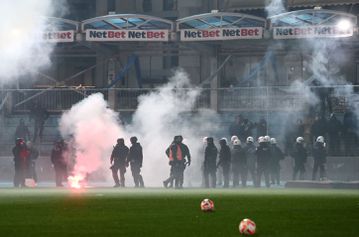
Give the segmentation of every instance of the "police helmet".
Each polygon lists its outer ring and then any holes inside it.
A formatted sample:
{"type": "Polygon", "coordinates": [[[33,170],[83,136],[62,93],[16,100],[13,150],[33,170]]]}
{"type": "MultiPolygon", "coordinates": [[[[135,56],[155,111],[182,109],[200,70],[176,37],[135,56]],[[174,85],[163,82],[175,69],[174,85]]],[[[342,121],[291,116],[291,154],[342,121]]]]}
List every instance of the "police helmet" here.
{"type": "Polygon", "coordinates": [[[324,143],[324,137],[322,136],[318,136],[316,140],[317,141],[315,142],[324,143]]]}
{"type": "Polygon", "coordinates": [[[254,142],[254,138],[250,136],[248,138],[247,136],[246,142],[249,143],[253,143],[254,142]]]}
{"type": "Polygon", "coordinates": [[[207,136],[206,141],[208,144],[213,144],[213,141],[214,143],[213,137],[208,137],[207,136]]]}
{"type": "Polygon", "coordinates": [[[277,144],[277,142],[275,138],[271,138],[270,141],[271,144],[277,144]]]}
{"type": "Polygon", "coordinates": [[[227,144],[227,138],[224,137],[220,139],[219,142],[225,144],[227,144]]]}
{"type": "Polygon", "coordinates": [[[270,138],[271,140],[270,136],[266,135],[265,137],[264,135],[264,141],[266,142],[270,142],[270,138]]]}
{"type": "Polygon", "coordinates": [[[261,135],[258,139],[258,143],[264,143],[265,142],[265,138],[262,136],[261,135]]]}
{"type": "Polygon", "coordinates": [[[297,137],[296,140],[296,142],[300,144],[304,142],[304,138],[302,137],[297,137]]]}
{"type": "Polygon", "coordinates": [[[234,135],[234,136],[231,137],[231,143],[235,142],[234,141],[234,140],[238,140],[238,137],[234,135]]]}

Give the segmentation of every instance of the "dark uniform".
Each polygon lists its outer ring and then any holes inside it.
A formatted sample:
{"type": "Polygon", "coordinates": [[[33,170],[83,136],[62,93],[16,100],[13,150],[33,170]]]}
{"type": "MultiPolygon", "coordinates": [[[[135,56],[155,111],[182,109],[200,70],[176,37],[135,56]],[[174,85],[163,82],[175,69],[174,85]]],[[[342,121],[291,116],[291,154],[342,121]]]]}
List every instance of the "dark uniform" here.
{"type": "Polygon", "coordinates": [[[242,149],[244,149],[247,160],[247,164],[248,170],[251,175],[252,180],[254,185],[256,185],[257,176],[256,175],[256,147],[253,142],[247,142],[244,148],[242,149]]]}
{"type": "Polygon", "coordinates": [[[217,167],[222,166],[224,183],[224,188],[228,188],[229,186],[229,176],[230,172],[231,156],[231,152],[229,147],[225,139],[221,139],[219,142],[221,147],[220,149],[219,156],[219,160],[217,166],[217,167]]]}
{"type": "Polygon", "coordinates": [[[130,147],[127,159],[131,166],[131,169],[132,175],[134,179],[135,187],[144,187],[144,183],[143,178],[141,174],[141,171],[143,159],[142,146],[137,142],[137,138],[135,137],[131,137],[130,139],[132,146],[130,147]]]}
{"type": "Polygon", "coordinates": [[[27,148],[25,142],[22,138],[18,138],[17,140],[16,138],[16,144],[14,148],[12,150],[14,157],[15,172],[14,181],[14,187],[26,187],[25,184],[25,180],[28,170],[29,149],[27,148]]]}
{"type": "Polygon", "coordinates": [[[293,180],[296,180],[296,177],[298,172],[300,173],[299,178],[300,180],[304,179],[305,168],[305,164],[307,160],[307,150],[305,149],[303,144],[301,143],[296,142],[293,148],[292,154],[290,155],[294,158],[295,166],[294,164],[293,176],[293,180]]]}
{"type": "Polygon", "coordinates": [[[169,165],[171,166],[170,177],[166,180],[164,182],[165,188],[166,186],[174,181],[175,183],[175,188],[181,188],[183,187],[184,177],[184,171],[187,164],[189,166],[191,162],[191,158],[190,153],[188,147],[184,144],[182,143],[183,139],[183,137],[179,135],[174,137],[174,141],[172,143],[166,150],[166,154],[169,159],[169,165]]]}
{"type": "Polygon", "coordinates": [[[260,187],[261,183],[261,178],[262,174],[264,175],[266,187],[270,187],[269,167],[271,153],[270,155],[270,146],[269,142],[260,142],[258,147],[256,151],[257,159],[257,181],[256,186],[260,187]]]}
{"type": "Polygon", "coordinates": [[[60,141],[56,142],[51,154],[51,160],[55,170],[55,178],[56,186],[59,187],[63,187],[63,186],[62,182],[67,180],[68,175],[67,168],[67,161],[65,157],[65,153],[67,150],[66,145],[63,141],[60,141]]]}
{"type": "Polygon", "coordinates": [[[36,168],[36,161],[39,155],[39,153],[37,149],[35,148],[31,142],[28,142],[29,155],[28,164],[28,173],[27,177],[31,178],[36,182],[38,181],[37,177],[36,168]]]}
{"type": "Polygon", "coordinates": [[[233,178],[233,187],[235,187],[239,186],[239,174],[241,177],[241,182],[243,187],[246,187],[248,169],[247,164],[247,160],[245,151],[241,146],[240,144],[234,144],[231,155],[231,159],[233,178]]]}
{"type": "Polygon", "coordinates": [[[214,188],[216,187],[216,166],[218,151],[215,145],[214,144],[213,139],[214,138],[211,137],[207,138],[207,146],[205,150],[204,161],[203,168],[204,166],[204,173],[205,187],[207,188],[211,187],[214,188]],[[211,178],[211,186],[210,186],[209,179],[209,175],[211,178]]]}
{"type": "Polygon", "coordinates": [[[326,176],[325,166],[326,160],[326,150],[323,142],[316,142],[314,145],[312,155],[313,155],[314,163],[312,176],[312,180],[316,180],[316,175],[319,167],[319,172],[320,180],[323,180],[326,176]]]}
{"type": "Polygon", "coordinates": [[[271,158],[270,169],[271,183],[279,185],[280,183],[280,161],[284,159],[284,155],[282,151],[276,144],[272,144],[271,147],[271,158]]]}
{"type": "Polygon", "coordinates": [[[121,138],[117,140],[117,143],[112,152],[111,156],[110,161],[112,165],[111,167],[112,173],[113,178],[115,182],[115,187],[125,187],[125,178],[126,168],[128,165],[127,161],[127,157],[129,152],[129,148],[124,144],[124,139],[121,138]],[[120,178],[119,180],[118,174],[118,170],[120,173],[120,178]]]}

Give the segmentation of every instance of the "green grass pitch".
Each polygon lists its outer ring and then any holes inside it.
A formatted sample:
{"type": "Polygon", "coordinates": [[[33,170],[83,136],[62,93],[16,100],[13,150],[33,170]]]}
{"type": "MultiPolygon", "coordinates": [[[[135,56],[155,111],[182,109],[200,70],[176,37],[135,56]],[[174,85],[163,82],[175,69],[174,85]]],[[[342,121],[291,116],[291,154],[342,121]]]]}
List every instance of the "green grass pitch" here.
{"type": "Polygon", "coordinates": [[[169,190],[161,189],[120,189],[98,188],[88,189],[82,192],[73,192],[69,190],[39,188],[22,190],[14,189],[0,189],[0,236],[134,236],[168,236],[172,237],[207,236],[240,236],[238,226],[241,219],[248,218],[254,220],[257,226],[257,236],[324,236],[359,236],[359,194],[358,190],[258,189],[218,189],[214,190],[202,189],[169,190]],[[204,213],[200,211],[200,201],[205,198],[209,198],[214,201],[216,210],[212,213],[204,213]]]}

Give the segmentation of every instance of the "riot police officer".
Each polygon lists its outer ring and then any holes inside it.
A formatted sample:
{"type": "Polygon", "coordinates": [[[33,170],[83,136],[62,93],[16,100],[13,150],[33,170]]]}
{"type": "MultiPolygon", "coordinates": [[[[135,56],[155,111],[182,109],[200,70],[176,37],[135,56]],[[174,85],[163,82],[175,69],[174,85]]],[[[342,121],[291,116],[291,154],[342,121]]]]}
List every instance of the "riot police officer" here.
{"type": "Polygon", "coordinates": [[[277,142],[275,138],[271,138],[270,140],[271,146],[271,155],[270,168],[271,184],[275,184],[279,185],[280,183],[280,161],[284,159],[284,154],[281,149],[277,146],[277,142]]]}
{"type": "Polygon", "coordinates": [[[300,180],[304,179],[305,168],[305,164],[307,160],[307,151],[305,147],[304,146],[304,138],[302,137],[298,137],[294,146],[293,149],[291,156],[294,158],[294,163],[295,161],[293,172],[293,180],[296,180],[296,178],[299,171],[299,178],[300,180]]]}
{"type": "Polygon", "coordinates": [[[261,184],[261,176],[264,175],[266,187],[270,187],[269,167],[270,159],[270,149],[269,144],[270,146],[270,140],[267,138],[261,136],[261,137],[258,138],[259,146],[258,146],[256,151],[257,159],[257,182],[256,184],[259,188],[261,184]]]}
{"type": "Polygon", "coordinates": [[[241,146],[241,144],[240,140],[234,140],[233,143],[233,147],[231,153],[231,162],[233,177],[233,187],[235,187],[239,186],[239,174],[241,178],[242,187],[246,187],[248,169],[247,168],[247,161],[246,154],[244,150],[241,146]]]}
{"type": "Polygon", "coordinates": [[[312,180],[316,180],[316,175],[319,168],[319,173],[320,179],[321,181],[325,179],[326,177],[325,165],[326,161],[326,155],[327,155],[325,147],[326,145],[324,141],[324,137],[323,136],[319,136],[316,140],[315,144],[314,145],[312,155],[313,155],[314,163],[312,176],[312,180]]]}
{"type": "Polygon", "coordinates": [[[252,181],[253,181],[253,185],[256,186],[257,181],[256,170],[256,147],[254,143],[254,138],[250,136],[246,140],[246,144],[244,147],[245,154],[247,159],[247,164],[248,170],[251,175],[252,181]]]}
{"type": "Polygon", "coordinates": [[[227,144],[227,139],[225,138],[223,138],[219,140],[220,148],[221,146],[219,153],[219,160],[217,164],[217,167],[222,166],[224,183],[224,188],[228,188],[229,186],[230,164],[231,166],[231,152],[229,147],[227,144]]]}

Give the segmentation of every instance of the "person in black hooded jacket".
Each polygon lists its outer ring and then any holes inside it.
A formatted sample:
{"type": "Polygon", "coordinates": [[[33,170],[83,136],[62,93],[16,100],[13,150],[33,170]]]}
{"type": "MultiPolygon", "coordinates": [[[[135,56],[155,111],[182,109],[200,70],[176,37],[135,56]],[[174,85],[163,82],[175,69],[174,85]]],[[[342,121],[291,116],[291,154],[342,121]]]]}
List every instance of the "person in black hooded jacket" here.
{"type": "Polygon", "coordinates": [[[205,149],[204,162],[203,166],[204,168],[204,173],[205,187],[208,188],[210,187],[215,188],[216,186],[216,166],[218,151],[215,145],[212,137],[209,137],[205,140],[207,141],[207,145],[205,149]],[[209,181],[209,177],[211,177],[211,186],[209,182],[209,181]]]}
{"type": "Polygon", "coordinates": [[[55,143],[51,153],[51,160],[54,167],[55,173],[55,178],[56,186],[59,187],[63,187],[63,186],[62,182],[67,180],[68,175],[67,168],[67,162],[65,154],[67,152],[67,148],[66,144],[64,140],[60,140],[55,143]]]}
{"type": "Polygon", "coordinates": [[[127,157],[129,152],[129,148],[125,145],[124,140],[123,138],[119,138],[118,140],[117,138],[117,143],[112,152],[110,160],[112,173],[113,178],[115,182],[115,187],[125,187],[125,179],[126,167],[128,166],[127,157]],[[120,178],[119,180],[118,174],[118,170],[120,173],[120,178]]]}
{"type": "Polygon", "coordinates": [[[143,157],[142,146],[137,142],[138,140],[136,136],[130,138],[130,141],[132,145],[129,150],[129,152],[127,158],[127,162],[129,162],[131,166],[131,169],[132,175],[134,179],[135,187],[144,187],[144,183],[143,178],[141,174],[141,170],[143,161],[143,157]]]}

